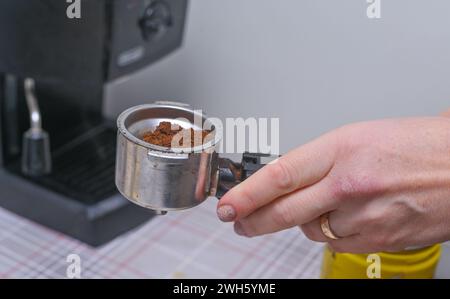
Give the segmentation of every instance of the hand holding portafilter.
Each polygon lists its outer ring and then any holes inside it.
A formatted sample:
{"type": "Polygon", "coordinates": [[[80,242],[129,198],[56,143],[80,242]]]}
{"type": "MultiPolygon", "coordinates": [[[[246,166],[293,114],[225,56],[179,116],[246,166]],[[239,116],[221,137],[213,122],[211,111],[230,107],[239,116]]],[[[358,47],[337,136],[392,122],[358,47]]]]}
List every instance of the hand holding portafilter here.
{"type": "Polygon", "coordinates": [[[123,196],[134,203],[157,212],[165,212],[185,209],[193,207],[201,203],[209,197],[214,196],[220,197],[232,187],[238,184],[262,166],[260,158],[265,155],[245,153],[241,164],[235,163],[227,159],[220,158],[216,151],[218,145],[221,139],[220,133],[204,115],[191,109],[187,106],[175,103],[156,103],[134,107],[127,110],[120,115],[117,122],[118,126],[117,154],[116,163],[116,186],[123,196]],[[184,128],[191,128],[195,130],[206,128],[213,128],[213,137],[200,146],[195,146],[186,153],[181,150],[154,145],[143,141],[142,136],[150,129],[157,127],[159,123],[165,121],[169,121],[184,128]],[[196,119],[200,119],[201,123],[195,123],[196,119]]]}

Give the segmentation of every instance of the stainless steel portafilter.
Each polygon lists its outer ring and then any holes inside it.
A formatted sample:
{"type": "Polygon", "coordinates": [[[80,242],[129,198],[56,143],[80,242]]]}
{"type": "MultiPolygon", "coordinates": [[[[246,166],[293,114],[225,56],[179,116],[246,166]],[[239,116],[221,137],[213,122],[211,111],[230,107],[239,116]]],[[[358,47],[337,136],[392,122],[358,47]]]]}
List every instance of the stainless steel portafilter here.
{"type": "Polygon", "coordinates": [[[221,136],[219,132],[205,115],[191,109],[185,105],[164,102],[133,107],[127,110],[120,115],[117,122],[118,128],[116,167],[116,186],[124,197],[136,204],[163,214],[167,212],[191,208],[203,202],[209,197],[221,197],[230,189],[244,180],[262,167],[261,158],[268,155],[244,153],[242,163],[236,163],[228,159],[219,157],[217,151],[221,136]],[[185,128],[192,128],[199,131],[205,128],[212,129],[213,138],[201,145],[184,152],[179,150],[153,145],[143,141],[142,137],[150,129],[154,129],[163,121],[171,122],[185,128]]]}

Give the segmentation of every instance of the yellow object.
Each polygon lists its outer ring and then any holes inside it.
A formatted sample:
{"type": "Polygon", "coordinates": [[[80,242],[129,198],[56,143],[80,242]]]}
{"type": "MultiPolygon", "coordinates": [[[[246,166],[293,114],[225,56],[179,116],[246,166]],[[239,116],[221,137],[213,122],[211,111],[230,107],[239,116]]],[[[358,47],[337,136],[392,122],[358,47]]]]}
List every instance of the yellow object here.
{"type": "Polygon", "coordinates": [[[429,247],[395,253],[360,254],[334,253],[327,245],[324,251],[322,265],[321,278],[338,279],[352,278],[357,279],[380,278],[384,279],[395,278],[413,279],[426,278],[433,278],[437,264],[439,260],[441,252],[440,243],[429,247]]]}

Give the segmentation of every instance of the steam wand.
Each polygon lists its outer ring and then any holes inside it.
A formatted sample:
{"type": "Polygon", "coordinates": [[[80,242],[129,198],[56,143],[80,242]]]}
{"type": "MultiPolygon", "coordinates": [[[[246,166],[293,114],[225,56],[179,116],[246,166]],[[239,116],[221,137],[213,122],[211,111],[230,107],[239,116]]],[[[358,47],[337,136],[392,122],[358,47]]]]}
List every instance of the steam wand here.
{"type": "Polygon", "coordinates": [[[29,176],[39,176],[51,173],[51,160],[49,134],[42,129],[41,113],[39,109],[38,102],[35,92],[35,81],[28,77],[24,82],[25,95],[30,117],[30,129],[24,133],[23,137],[22,154],[22,173],[29,176]]]}

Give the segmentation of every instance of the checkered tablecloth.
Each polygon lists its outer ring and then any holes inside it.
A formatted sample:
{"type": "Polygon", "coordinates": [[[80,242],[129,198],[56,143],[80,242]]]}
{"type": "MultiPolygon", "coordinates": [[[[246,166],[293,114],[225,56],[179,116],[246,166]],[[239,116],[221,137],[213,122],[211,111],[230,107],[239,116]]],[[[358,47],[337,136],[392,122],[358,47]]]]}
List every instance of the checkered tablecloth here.
{"type": "Polygon", "coordinates": [[[71,254],[77,254],[81,259],[81,278],[317,278],[319,274],[322,246],[306,239],[297,228],[276,234],[250,239],[240,237],[234,234],[232,225],[220,223],[215,214],[216,201],[209,200],[200,206],[190,210],[156,217],[144,225],[126,234],[99,248],[93,248],[71,238],[17,216],[0,208],[0,278],[64,278],[69,264],[66,257],[71,254]]]}

